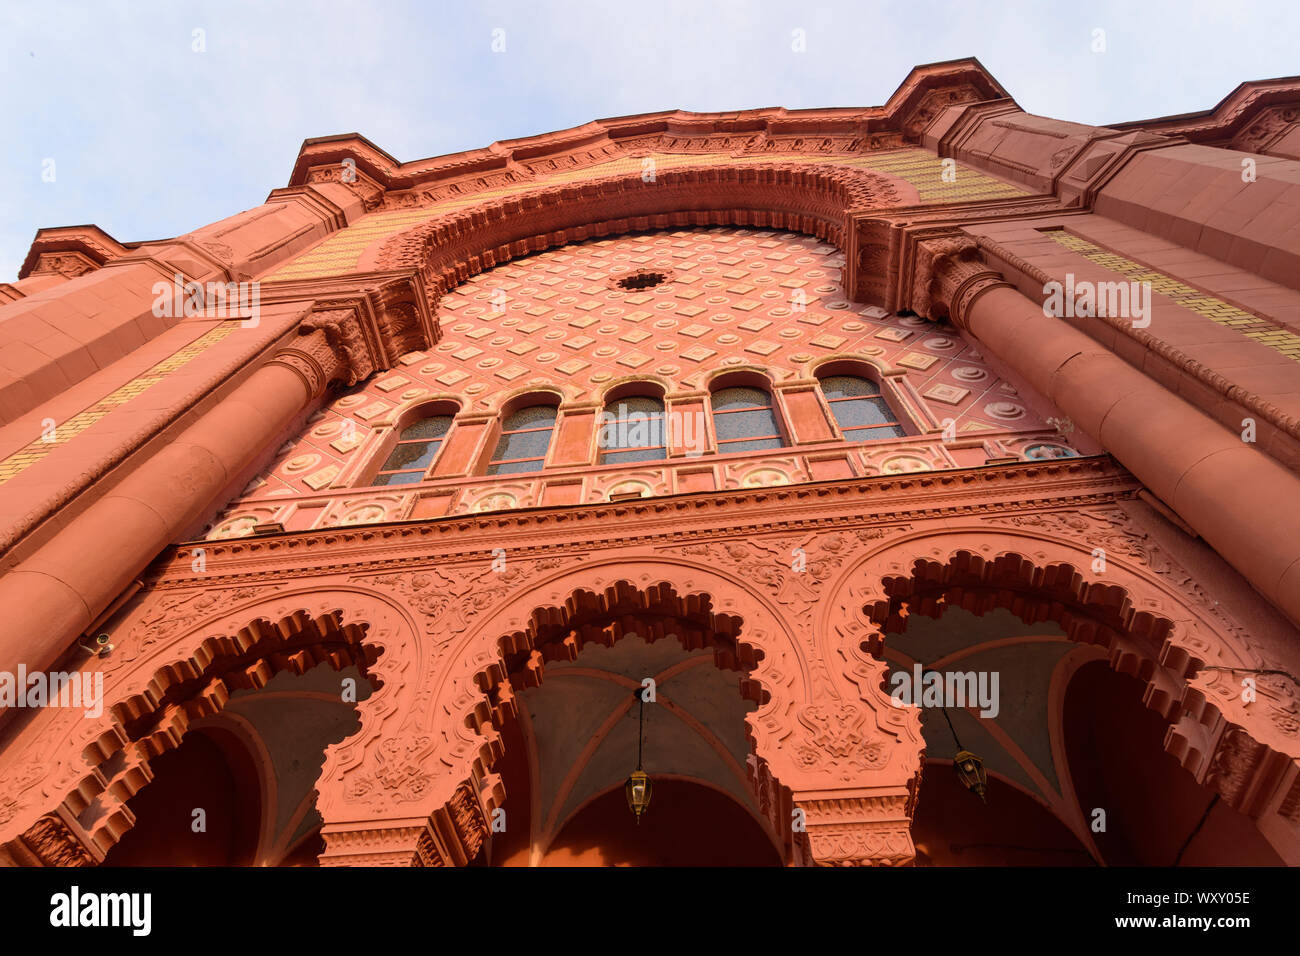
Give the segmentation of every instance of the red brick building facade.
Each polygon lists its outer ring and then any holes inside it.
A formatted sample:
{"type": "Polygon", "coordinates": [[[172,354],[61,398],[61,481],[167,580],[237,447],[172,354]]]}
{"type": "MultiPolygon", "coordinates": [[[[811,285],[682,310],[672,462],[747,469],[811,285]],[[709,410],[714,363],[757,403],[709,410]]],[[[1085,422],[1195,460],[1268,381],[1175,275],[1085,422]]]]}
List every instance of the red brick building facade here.
{"type": "Polygon", "coordinates": [[[17,866],[170,863],[480,865],[595,863],[900,864],[1300,863],[1300,203],[1300,80],[1248,82],[1206,113],[1099,128],[1026,114],[974,59],[919,67],[881,108],[627,116],[437,159],[401,163],[356,134],[305,142],[289,182],[261,206],[172,240],[121,244],[92,225],[40,230],[17,282],[0,286],[1,671],[11,676],[0,733],[0,859],[17,866]],[[995,697],[897,707],[895,688],[932,671],[990,684],[995,697]],[[624,802],[624,780],[642,761],[655,790],[639,824],[624,802]],[[99,706],[53,706],[57,675],[104,693],[99,706]],[[980,760],[987,785],[952,764],[980,760]]]}

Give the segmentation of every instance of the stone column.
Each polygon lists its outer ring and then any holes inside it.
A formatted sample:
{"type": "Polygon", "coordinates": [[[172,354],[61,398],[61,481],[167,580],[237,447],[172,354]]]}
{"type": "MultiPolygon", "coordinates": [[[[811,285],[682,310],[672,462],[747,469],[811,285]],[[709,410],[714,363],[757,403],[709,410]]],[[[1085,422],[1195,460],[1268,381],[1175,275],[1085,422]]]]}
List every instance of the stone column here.
{"type": "Polygon", "coordinates": [[[30,670],[47,668],[88,628],[160,551],[190,527],[256,457],[281,439],[284,430],[334,381],[355,382],[373,370],[363,348],[355,312],[345,311],[313,314],[300,325],[298,336],[219,403],[80,514],[26,560],[0,579],[0,603],[6,620],[0,634],[0,669],[15,672],[20,662],[30,670]]]}
{"type": "Polygon", "coordinates": [[[750,780],[761,812],[768,818],[776,835],[785,839],[788,863],[798,866],[908,866],[915,858],[911,831],[924,748],[919,709],[894,707],[881,688],[886,664],[852,649],[859,662],[853,669],[854,696],[833,697],[828,686],[821,687],[817,699],[762,721],[753,737],[755,751],[750,760],[750,780]]]}
{"type": "Polygon", "coordinates": [[[1300,498],[1300,478],[1064,320],[1046,315],[1042,306],[1025,297],[982,261],[976,242],[964,236],[921,242],[912,287],[913,310],[933,318],[946,318],[974,335],[988,351],[1014,370],[1141,480],[1266,597],[1294,621],[1300,624],[1300,511],[1293,506],[1300,498]]]}
{"type": "Polygon", "coordinates": [[[324,183],[276,191],[264,204],[175,239],[145,243],[127,251],[93,226],[51,231],[48,241],[39,236],[32,249],[78,243],[79,248],[95,250],[95,258],[82,254],[80,264],[65,262],[73,253],[63,252],[65,279],[50,286],[39,286],[25,279],[15,288],[26,295],[10,303],[0,294],[0,320],[13,341],[45,343],[41,352],[23,352],[23,364],[0,370],[0,419],[13,421],[78,381],[75,368],[97,368],[130,354],[142,341],[159,335],[173,323],[155,312],[157,282],[235,283],[263,275],[363,214],[362,202],[341,185],[324,183]]]}

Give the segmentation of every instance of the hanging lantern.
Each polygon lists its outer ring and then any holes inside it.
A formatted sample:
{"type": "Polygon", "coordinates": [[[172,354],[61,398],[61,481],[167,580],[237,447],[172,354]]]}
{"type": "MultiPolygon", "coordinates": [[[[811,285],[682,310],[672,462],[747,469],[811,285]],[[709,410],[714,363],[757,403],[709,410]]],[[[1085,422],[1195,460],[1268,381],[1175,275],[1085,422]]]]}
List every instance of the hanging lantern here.
{"type": "Polygon", "coordinates": [[[643,771],[637,768],[629,777],[625,785],[625,793],[629,807],[635,815],[638,826],[641,815],[648,808],[652,795],[653,786],[650,777],[643,771]]]}
{"type": "Polygon", "coordinates": [[[961,748],[954,758],[953,766],[963,786],[978,795],[982,801],[986,803],[987,781],[987,772],[981,759],[973,753],[961,748]]]}
{"type": "Polygon", "coordinates": [[[644,706],[645,700],[640,688],[637,688],[634,695],[638,703],[638,757],[636,770],[632,772],[625,784],[625,793],[629,807],[633,811],[638,826],[641,816],[648,807],[651,799],[653,786],[649,776],[642,769],[644,730],[644,706]]]}

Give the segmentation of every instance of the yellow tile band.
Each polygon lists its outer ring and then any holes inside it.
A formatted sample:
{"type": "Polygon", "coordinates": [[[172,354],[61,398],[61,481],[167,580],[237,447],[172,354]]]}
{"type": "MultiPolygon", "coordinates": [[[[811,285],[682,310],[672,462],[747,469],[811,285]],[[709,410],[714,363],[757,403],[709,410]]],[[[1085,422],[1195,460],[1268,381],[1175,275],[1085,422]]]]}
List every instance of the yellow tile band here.
{"type": "Polygon", "coordinates": [[[463,198],[446,200],[419,210],[382,211],[370,213],[354,224],[330,236],[305,253],[264,278],[268,282],[326,277],[356,271],[363,251],[374,242],[429,219],[496,198],[522,193],[541,187],[643,171],[645,158],[652,159],[656,170],[694,166],[763,164],[777,161],[809,163],[874,171],[896,176],[916,188],[922,205],[1028,196],[1030,192],[955,163],[945,169],[942,159],[923,149],[905,148],[856,158],[816,155],[790,154],[735,157],[725,154],[681,154],[653,153],[646,157],[623,157],[582,169],[562,172],[505,187],[485,190],[463,198]]]}
{"type": "Polygon", "coordinates": [[[1042,233],[1064,247],[1109,270],[1124,276],[1133,281],[1150,282],[1153,291],[1218,324],[1232,328],[1294,360],[1300,361],[1300,336],[1270,319],[1253,314],[1187,285],[1174,278],[1125,257],[1107,252],[1089,241],[1061,230],[1047,230],[1042,233]]]}
{"type": "Polygon", "coordinates": [[[0,485],[5,483],[105,417],[110,412],[143,393],[167,376],[183,367],[229,335],[241,325],[240,321],[223,322],[92,405],[54,427],[52,440],[37,439],[0,462],[0,485]]]}

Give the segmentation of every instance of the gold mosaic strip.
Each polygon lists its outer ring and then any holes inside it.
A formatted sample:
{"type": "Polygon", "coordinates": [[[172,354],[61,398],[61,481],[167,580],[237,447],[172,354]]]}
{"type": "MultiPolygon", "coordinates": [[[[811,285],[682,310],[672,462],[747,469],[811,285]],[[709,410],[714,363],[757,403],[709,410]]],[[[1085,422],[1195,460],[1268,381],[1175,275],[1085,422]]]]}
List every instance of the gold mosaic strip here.
{"type": "Polygon", "coordinates": [[[1271,348],[1294,361],[1300,361],[1300,336],[1270,319],[1250,313],[1128,258],[1107,252],[1089,241],[1061,230],[1048,230],[1043,233],[1066,248],[1109,270],[1123,275],[1132,281],[1149,282],[1153,291],[1218,324],[1233,328],[1246,336],[1271,348]]]}
{"type": "Polygon", "coordinates": [[[181,368],[230,335],[242,323],[233,320],[217,326],[97,402],[55,427],[53,441],[38,439],[0,461],[0,486],[65,444],[119,407],[142,394],[170,374],[181,368]]]}
{"type": "MultiPolygon", "coordinates": [[[[643,171],[643,157],[622,157],[591,167],[558,173],[529,181],[479,192],[463,198],[446,200],[422,209],[371,213],[331,237],[263,279],[269,282],[322,277],[356,271],[363,251],[377,240],[434,217],[490,200],[542,187],[643,171]]],[[[896,176],[917,188],[920,204],[966,202],[1029,195],[1025,189],[1005,183],[961,165],[953,166],[953,182],[944,182],[942,160],[924,149],[907,148],[855,158],[791,154],[733,157],[727,154],[682,154],[650,153],[656,171],[691,166],[762,164],[776,161],[793,161],[876,171],[896,176]]]]}
{"type": "Polygon", "coordinates": [[[1005,183],[955,162],[951,167],[951,181],[944,181],[945,168],[942,159],[925,150],[909,149],[872,155],[849,161],[843,164],[855,168],[862,168],[893,175],[906,181],[918,190],[921,204],[964,202],[1002,198],[1014,198],[1030,194],[1025,188],[1005,183]]]}

